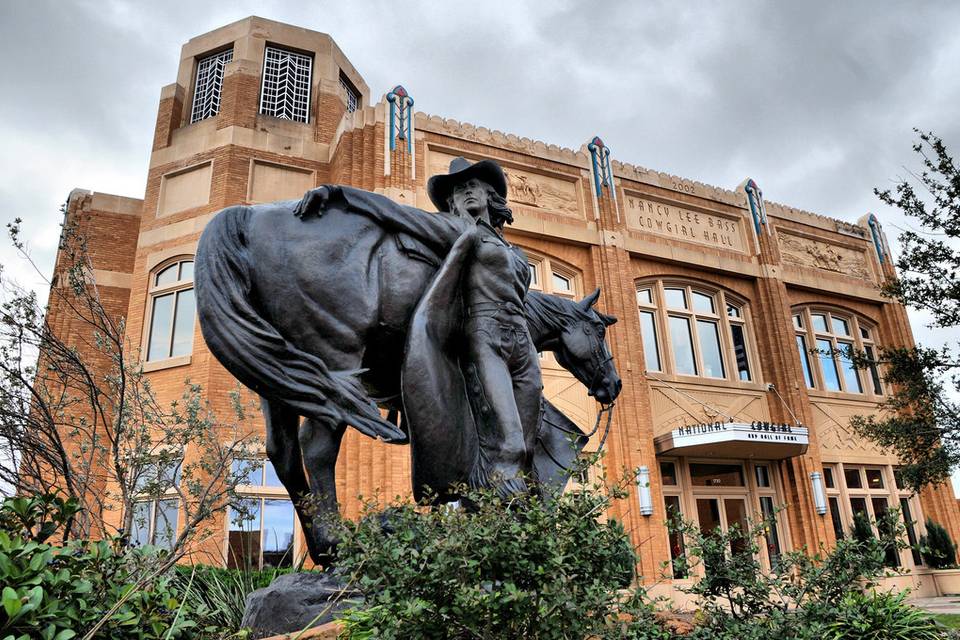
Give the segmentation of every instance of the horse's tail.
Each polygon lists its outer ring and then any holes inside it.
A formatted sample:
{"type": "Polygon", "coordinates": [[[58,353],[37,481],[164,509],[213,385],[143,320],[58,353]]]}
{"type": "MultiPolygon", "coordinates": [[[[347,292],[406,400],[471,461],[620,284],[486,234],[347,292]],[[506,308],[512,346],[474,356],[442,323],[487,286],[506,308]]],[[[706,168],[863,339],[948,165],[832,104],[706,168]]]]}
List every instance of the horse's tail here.
{"type": "Polygon", "coordinates": [[[203,337],[212,353],[240,382],[263,397],[284,403],[305,416],[350,424],[367,435],[391,441],[406,440],[406,436],[394,425],[384,420],[376,406],[372,403],[355,375],[350,372],[331,371],[321,359],[292,345],[261,314],[252,302],[251,258],[246,239],[247,228],[253,211],[250,206],[234,206],[223,210],[212,219],[201,236],[195,259],[195,282],[197,309],[203,337]]]}

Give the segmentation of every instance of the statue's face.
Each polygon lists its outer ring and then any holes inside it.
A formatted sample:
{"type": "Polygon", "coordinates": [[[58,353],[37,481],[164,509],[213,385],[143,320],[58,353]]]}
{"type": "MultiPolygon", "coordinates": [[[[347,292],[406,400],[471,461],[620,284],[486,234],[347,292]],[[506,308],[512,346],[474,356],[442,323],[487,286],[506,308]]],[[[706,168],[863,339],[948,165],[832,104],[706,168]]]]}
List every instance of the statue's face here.
{"type": "Polygon", "coordinates": [[[485,183],[477,179],[471,179],[453,188],[451,196],[452,206],[452,210],[464,212],[475,218],[478,217],[487,211],[488,203],[488,188],[485,183]]]}

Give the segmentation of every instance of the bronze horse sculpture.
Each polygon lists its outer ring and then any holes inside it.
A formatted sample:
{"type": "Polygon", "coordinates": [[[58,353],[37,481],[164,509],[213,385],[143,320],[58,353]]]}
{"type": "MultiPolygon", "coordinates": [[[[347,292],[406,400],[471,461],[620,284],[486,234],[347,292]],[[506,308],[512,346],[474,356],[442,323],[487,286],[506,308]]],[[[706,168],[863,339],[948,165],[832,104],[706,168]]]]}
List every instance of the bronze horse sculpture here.
{"type": "MultiPolygon", "coordinates": [[[[214,217],[204,231],[197,251],[195,281],[198,314],[204,339],[215,357],[243,384],[261,396],[265,420],[267,454],[296,507],[313,560],[323,562],[336,542],[299,498],[311,494],[322,512],[336,513],[335,465],[345,427],[352,426],[365,434],[392,443],[411,443],[414,494],[419,500],[428,491],[439,500],[457,499],[451,488],[465,480],[477,455],[476,431],[453,425],[443,433],[425,437],[396,415],[403,410],[400,395],[401,370],[409,320],[450,246],[449,239],[430,239],[429,228],[421,234],[398,230],[349,210],[360,200],[370,206],[400,207],[382,196],[345,187],[331,187],[322,217],[297,216],[311,193],[302,200],[226,208],[214,217]],[[387,420],[379,408],[389,410],[387,420]]],[[[617,320],[594,309],[599,289],[579,302],[529,291],[524,304],[529,331],[537,350],[551,350],[601,404],[613,403],[621,384],[604,339],[606,327],[617,320]]],[[[543,418],[532,463],[540,482],[560,487],[566,482],[572,462],[587,440],[582,431],[547,401],[541,398],[543,418]]]]}

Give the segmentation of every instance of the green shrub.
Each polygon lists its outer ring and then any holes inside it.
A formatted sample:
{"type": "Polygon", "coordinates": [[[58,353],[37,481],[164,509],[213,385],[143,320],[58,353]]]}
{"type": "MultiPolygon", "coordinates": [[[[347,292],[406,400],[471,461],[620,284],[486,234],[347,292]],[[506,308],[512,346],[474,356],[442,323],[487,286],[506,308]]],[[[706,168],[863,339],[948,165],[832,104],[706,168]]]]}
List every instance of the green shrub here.
{"type": "Polygon", "coordinates": [[[957,546],[944,527],[928,518],[926,522],[926,535],[920,539],[920,549],[923,560],[926,565],[935,569],[949,568],[956,566],[956,556],[957,546]]]}
{"type": "Polygon", "coordinates": [[[670,637],[654,621],[653,612],[641,589],[627,590],[637,561],[622,525],[613,519],[603,523],[596,520],[610,502],[608,497],[594,491],[568,493],[549,500],[521,496],[506,501],[485,490],[467,493],[471,509],[424,509],[412,504],[400,504],[379,514],[369,509],[357,523],[343,522],[338,566],[343,575],[362,591],[365,601],[364,609],[345,614],[345,637],[354,640],[371,637],[408,640],[473,638],[532,639],[575,638],[657,640],[670,637]]]}
{"type": "Polygon", "coordinates": [[[942,629],[930,615],[906,603],[906,593],[893,594],[872,592],[865,593],[853,592],[845,597],[836,613],[836,620],[828,625],[824,640],[942,640],[947,637],[942,629]]]}
{"type": "Polygon", "coordinates": [[[76,513],[75,503],[46,496],[5,499],[0,510],[0,571],[0,638],[7,640],[66,640],[82,636],[102,620],[107,618],[94,637],[100,640],[119,640],[201,638],[218,630],[197,624],[206,612],[186,610],[172,589],[170,576],[160,576],[141,584],[141,577],[150,575],[160,552],[150,549],[129,549],[120,538],[98,541],[72,541],[60,547],[36,540],[38,536],[47,539],[76,513]],[[127,598],[114,612],[109,610],[123,598],[127,598]]]}

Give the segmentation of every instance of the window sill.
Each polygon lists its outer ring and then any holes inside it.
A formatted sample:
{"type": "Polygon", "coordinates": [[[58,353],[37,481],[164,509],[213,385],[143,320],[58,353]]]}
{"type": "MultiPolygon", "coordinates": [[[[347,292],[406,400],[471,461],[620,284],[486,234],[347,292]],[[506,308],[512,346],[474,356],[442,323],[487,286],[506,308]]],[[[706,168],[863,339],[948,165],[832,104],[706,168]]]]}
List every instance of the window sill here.
{"type": "Polygon", "coordinates": [[[673,375],[657,372],[650,372],[645,375],[652,385],[664,385],[668,384],[698,387],[706,386],[711,387],[719,387],[727,389],[763,392],[767,391],[767,383],[735,381],[727,379],[710,378],[695,376],[673,375]]]}
{"type": "Polygon", "coordinates": [[[189,365],[192,359],[192,354],[159,360],[144,362],[143,365],[143,371],[145,373],[168,369],[189,365]]]}
{"type": "Polygon", "coordinates": [[[849,401],[858,404],[880,405],[887,399],[886,396],[882,396],[836,391],[831,391],[807,388],[808,397],[812,399],[828,399],[849,401]]]}

